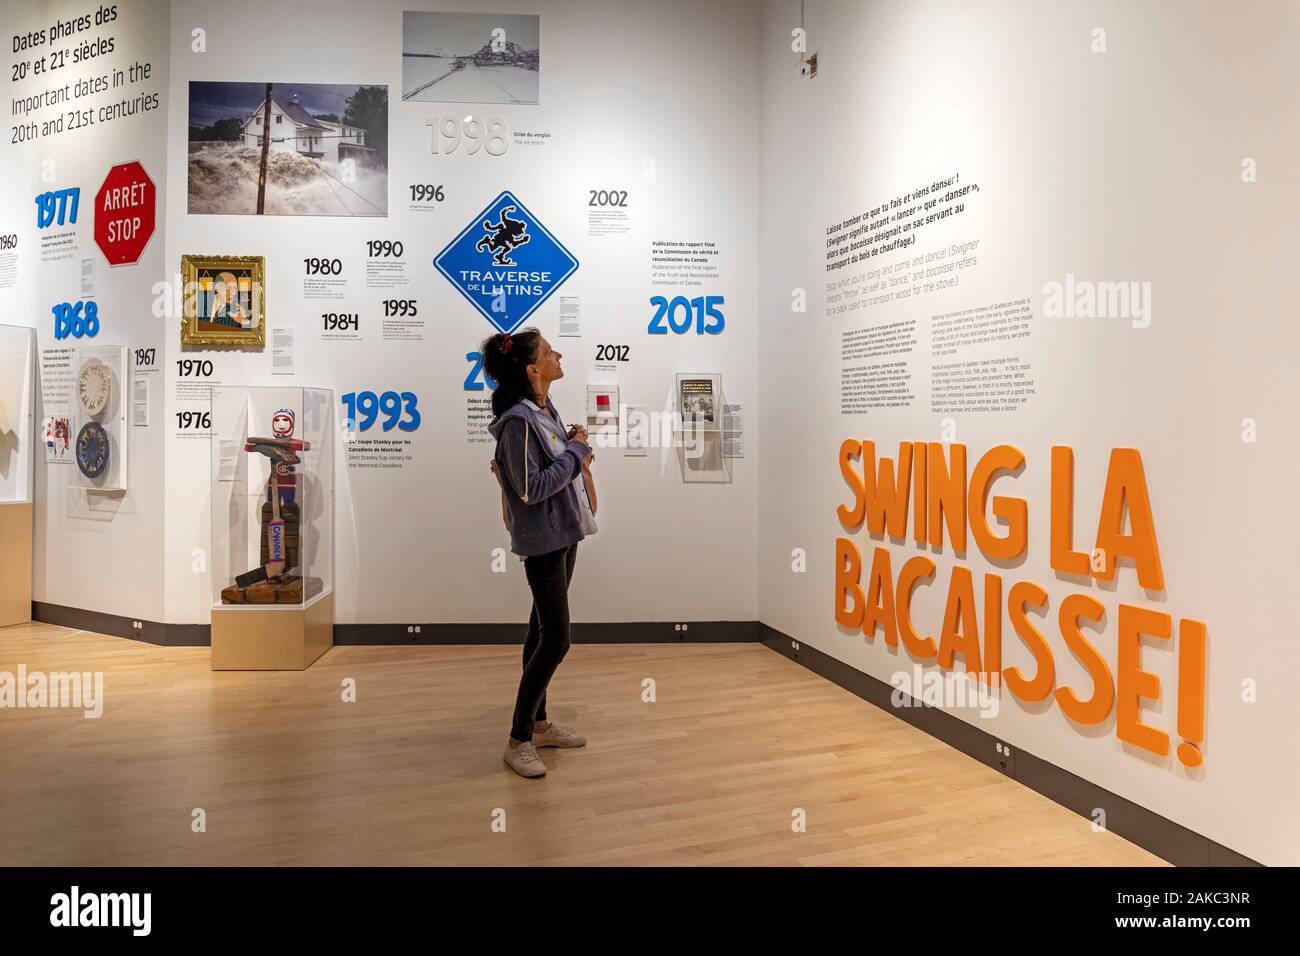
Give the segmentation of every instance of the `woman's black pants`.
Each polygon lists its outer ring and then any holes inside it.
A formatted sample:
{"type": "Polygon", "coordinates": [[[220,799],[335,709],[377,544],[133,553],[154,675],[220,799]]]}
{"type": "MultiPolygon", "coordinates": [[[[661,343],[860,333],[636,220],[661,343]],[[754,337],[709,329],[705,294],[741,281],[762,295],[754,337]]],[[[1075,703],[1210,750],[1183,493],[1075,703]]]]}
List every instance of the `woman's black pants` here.
{"type": "Polygon", "coordinates": [[[525,572],[534,600],[523,651],[524,666],[512,723],[511,735],[516,741],[531,741],[535,720],[546,720],[546,693],[550,680],[570,647],[570,621],[567,595],[575,564],[577,543],[569,547],[524,559],[525,572]]]}

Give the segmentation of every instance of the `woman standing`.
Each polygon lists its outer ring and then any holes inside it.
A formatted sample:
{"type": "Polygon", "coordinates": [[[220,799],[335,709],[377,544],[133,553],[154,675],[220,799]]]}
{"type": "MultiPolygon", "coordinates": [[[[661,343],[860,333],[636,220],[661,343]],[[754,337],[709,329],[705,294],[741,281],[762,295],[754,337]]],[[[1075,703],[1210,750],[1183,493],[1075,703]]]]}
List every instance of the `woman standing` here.
{"type": "Polygon", "coordinates": [[[563,376],[560,354],[533,328],[514,335],[497,333],[482,343],[485,371],[497,384],[492,396],[494,419],[488,429],[496,441],[493,469],[501,483],[513,553],[522,556],[533,602],[523,654],[524,665],[504,762],[520,776],[537,777],[547,773],[535,747],[582,747],[587,739],[546,719],[546,692],[549,681],[570,647],[568,592],[579,541],[597,530],[583,474],[594,458],[584,426],[566,429],[549,395],[550,384],[563,376]]]}

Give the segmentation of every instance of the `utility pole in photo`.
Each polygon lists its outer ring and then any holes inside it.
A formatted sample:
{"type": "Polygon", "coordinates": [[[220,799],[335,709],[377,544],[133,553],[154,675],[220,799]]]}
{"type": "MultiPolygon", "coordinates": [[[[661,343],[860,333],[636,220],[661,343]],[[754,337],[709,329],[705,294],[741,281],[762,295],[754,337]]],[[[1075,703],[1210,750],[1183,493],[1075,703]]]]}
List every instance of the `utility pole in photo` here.
{"type": "Polygon", "coordinates": [[[272,84],[267,82],[263,111],[262,125],[263,129],[256,213],[260,215],[264,214],[266,180],[270,138],[271,134],[270,125],[270,115],[272,95],[272,84]]]}

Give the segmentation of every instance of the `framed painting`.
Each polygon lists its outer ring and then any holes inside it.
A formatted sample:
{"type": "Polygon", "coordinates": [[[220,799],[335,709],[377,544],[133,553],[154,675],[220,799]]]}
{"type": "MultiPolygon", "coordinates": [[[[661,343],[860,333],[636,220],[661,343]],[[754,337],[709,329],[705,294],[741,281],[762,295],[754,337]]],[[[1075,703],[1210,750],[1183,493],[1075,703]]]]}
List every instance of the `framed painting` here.
{"type": "Polygon", "coordinates": [[[264,286],[264,256],[183,255],[181,262],[184,303],[181,336],[181,344],[215,347],[249,347],[260,349],[265,345],[264,286]]]}

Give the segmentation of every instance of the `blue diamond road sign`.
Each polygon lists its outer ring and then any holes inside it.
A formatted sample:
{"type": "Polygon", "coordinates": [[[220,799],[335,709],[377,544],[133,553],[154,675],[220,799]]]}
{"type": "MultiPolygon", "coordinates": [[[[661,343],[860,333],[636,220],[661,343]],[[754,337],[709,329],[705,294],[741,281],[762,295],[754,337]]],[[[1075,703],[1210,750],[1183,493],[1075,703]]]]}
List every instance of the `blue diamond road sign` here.
{"type": "Polygon", "coordinates": [[[514,332],[578,267],[579,263],[510,191],[502,191],[433,261],[434,265],[499,332],[514,332]]]}

